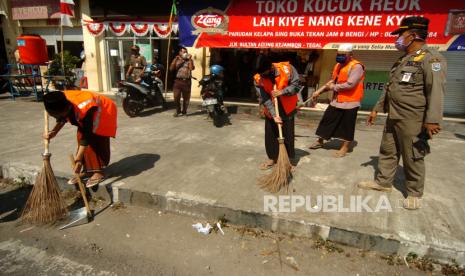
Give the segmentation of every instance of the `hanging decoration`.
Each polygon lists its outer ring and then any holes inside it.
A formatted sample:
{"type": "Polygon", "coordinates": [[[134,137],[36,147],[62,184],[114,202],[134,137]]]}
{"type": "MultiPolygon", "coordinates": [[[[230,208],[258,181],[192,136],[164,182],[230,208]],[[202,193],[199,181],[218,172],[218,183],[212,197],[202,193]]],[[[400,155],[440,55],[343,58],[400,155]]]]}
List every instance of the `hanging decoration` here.
{"type": "Polygon", "coordinates": [[[165,38],[169,36],[171,30],[169,30],[169,24],[167,23],[154,23],[153,26],[155,33],[160,37],[165,38]]]}
{"type": "Polygon", "coordinates": [[[145,36],[150,35],[151,37],[153,31],[159,38],[167,38],[172,31],[175,34],[177,34],[179,30],[178,22],[173,22],[171,30],[169,30],[169,26],[168,22],[154,22],[146,21],[148,22],[132,21],[107,21],[101,22],[82,20],[82,23],[90,34],[95,37],[99,36],[103,34],[105,30],[110,31],[112,35],[119,36],[123,36],[126,32],[130,32],[137,36],[145,36]]]}
{"type": "Polygon", "coordinates": [[[83,24],[87,27],[86,28],[91,35],[95,37],[99,36],[103,33],[105,29],[105,25],[103,23],[93,22],[88,22],[83,24]]]}
{"type": "Polygon", "coordinates": [[[122,36],[126,32],[128,28],[128,24],[124,22],[109,22],[108,25],[108,29],[111,30],[112,33],[117,36],[122,36]]]}
{"type": "Polygon", "coordinates": [[[137,36],[145,36],[150,32],[151,34],[153,27],[153,25],[148,23],[140,22],[134,22],[136,23],[131,23],[130,26],[131,31],[137,36]]]}

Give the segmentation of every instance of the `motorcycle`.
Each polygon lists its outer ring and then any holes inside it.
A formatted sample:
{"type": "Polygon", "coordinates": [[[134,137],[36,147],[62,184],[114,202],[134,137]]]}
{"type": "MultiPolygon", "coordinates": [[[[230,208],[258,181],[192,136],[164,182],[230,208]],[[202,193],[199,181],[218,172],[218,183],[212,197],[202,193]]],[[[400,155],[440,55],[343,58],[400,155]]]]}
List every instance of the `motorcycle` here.
{"type": "Polygon", "coordinates": [[[166,110],[166,101],[163,96],[162,91],[164,90],[162,81],[156,75],[157,68],[151,68],[150,72],[144,72],[139,83],[135,83],[137,82],[121,81],[119,83],[118,96],[122,97],[122,106],[125,113],[130,117],[137,117],[144,109],[159,106],[166,110]]]}
{"type": "Polygon", "coordinates": [[[220,127],[224,121],[225,114],[227,114],[225,106],[223,105],[222,84],[222,73],[224,69],[222,66],[217,65],[213,65],[210,70],[211,70],[212,74],[204,76],[199,82],[199,86],[202,86],[201,90],[202,104],[202,108],[207,111],[208,115],[213,121],[213,122],[216,127],[220,127]]]}

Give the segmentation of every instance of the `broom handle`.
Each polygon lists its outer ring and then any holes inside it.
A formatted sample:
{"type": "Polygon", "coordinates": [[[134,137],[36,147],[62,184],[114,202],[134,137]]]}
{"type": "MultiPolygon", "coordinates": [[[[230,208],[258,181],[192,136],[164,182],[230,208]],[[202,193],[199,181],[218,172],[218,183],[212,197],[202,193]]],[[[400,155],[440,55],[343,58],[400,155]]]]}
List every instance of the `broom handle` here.
{"type": "MultiPolygon", "coordinates": [[[[44,111],[44,134],[47,135],[48,135],[49,131],[49,117],[47,111],[44,111]]],[[[48,155],[49,153],[49,139],[44,139],[44,155],[48,155]]]]}
{"type": "MultiPolygon", "coordinates": [[[[278,100],[276,96],[274,99],[274,102],[275,112],[277,116],[280,116],[279,111],[278,104],[278,100]]],[[[284,139],[283,137],[282,128],[282,124],[276,124],[278,125],[279,135],[279,139],[284,139]]]]}
{"type": "MultiPolygon", "coordinates": [[[[87,199],[85,191],[84,186],[78,173],[75,173],[75,177],[76,177],[78,181],[78,185],[86,208],[88,214],[90,215],[91,213],[91,211],[89,203],[87,199]]],[[[71,157],[70,158],[73,169],[74,169],[75,163],[74,157],[71,153],[69,157],[71,157]]]]}

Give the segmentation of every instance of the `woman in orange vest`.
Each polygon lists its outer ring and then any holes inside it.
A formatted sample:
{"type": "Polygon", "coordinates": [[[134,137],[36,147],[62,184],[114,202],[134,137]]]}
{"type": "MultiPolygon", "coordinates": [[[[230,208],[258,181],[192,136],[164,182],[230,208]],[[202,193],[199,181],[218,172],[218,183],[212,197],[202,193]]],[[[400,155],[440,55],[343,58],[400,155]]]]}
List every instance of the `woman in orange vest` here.
{"type": "MultiPolygon", "coordinates": [[[[324,141],[333,138],[341,139],[343,142],[341,147],[335,155],[337,157],[344,157],[349,150],[350,144],[354,139],[354,135],[357,116],[357,112],[360,106],[363,95],[363,82],[365,75],[365,66],[360,62],[356,60],[352,57],[352,44],[347,43],[340,46],[337,53],[336,60],[336,64],[333,70],[332,79],[326,85],[326,91],[334,91],[333,98],[329,106],[326,110],[321,120],[317,129],[316,134],[319,138],[315,143],[310,146],[310,149],[317,149],[324,146],[324,141]]],[[[311,97],[316,98],[321,94],[316,93],[311,97]]]]}
{"type": "Polygon", "coordinates": [[[282,124],[284,140],[289,157],[293,159],[295,155],[294,142],[294,116],[296,112],[296,106],[298,99],[297,94],[300,90],[299,79],[299,75],[296,69],[288,62],[271,63],[269,60],[263,60],[257,70],[257,74],[254,77],[256,91],[260,99],[260,103],[264,105],[265,121],[265,147],[268,158],[268,160],[260,165],[260,169],[265,170],[271,168],[276,163],[279,152],[279,145],[278,138],[279,136],[277,124],[282,124]],[[279,117],[277,113],[276,115],[273,101],[276,96],[278,99],[279,117]]]}
{"type": "MultiPolygon", "coordinates": [[[[86,182],[86,187],[92,187],[98,184],[104,180],[104,168],[109,164],[110,158],[110,137],[115,137],[117,125],[117,109],[115,103],[110,99],[98,94],[87,91],[77,90],[69,90],[62,92],[53,92],[45,94],[43,98],[46,111],[58,121],[55,126],[49,133],[45,135],[44,139],[53,139],[67,122],[77,126],[77,133],[78,147],[75,159],[75,163],[74,172],[80,174],[84,178],[89,178],[86,182]]],[[[77,183],[77,179],[73,177],[67,183],[73,185],[77,183]]]]}

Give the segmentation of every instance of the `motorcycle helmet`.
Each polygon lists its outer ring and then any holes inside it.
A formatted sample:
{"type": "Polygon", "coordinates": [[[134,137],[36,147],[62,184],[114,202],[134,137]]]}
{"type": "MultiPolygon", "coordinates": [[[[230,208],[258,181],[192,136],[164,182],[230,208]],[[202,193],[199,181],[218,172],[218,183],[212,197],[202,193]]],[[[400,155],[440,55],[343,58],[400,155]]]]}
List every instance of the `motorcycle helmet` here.
{"type": "Polygon", "coordinates": [[[224,67],[220,66],[222,65],[218,65],[214,64],[216,65],[212,65],[210,69],[211,73],[215,75],[219,75],[224,71],[224,67]]]}
{"type": "Polygon", "coordinates": [[[158,64],[153,64],[150,66],[150,70],[153,71],[155,71],[163,69],[163,66],[162,65],[157,63],[158,64]]]}

